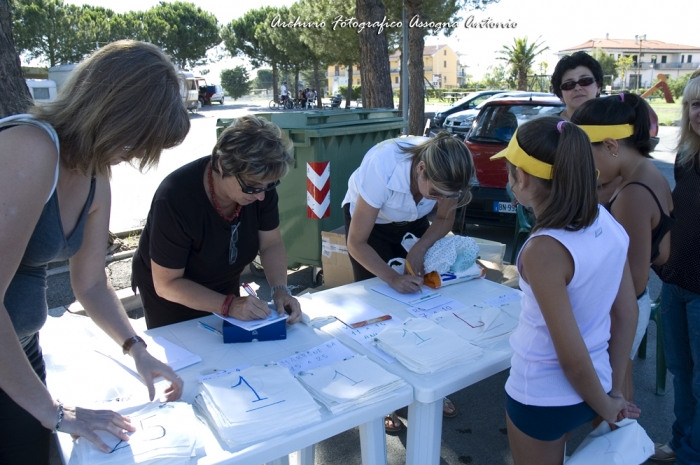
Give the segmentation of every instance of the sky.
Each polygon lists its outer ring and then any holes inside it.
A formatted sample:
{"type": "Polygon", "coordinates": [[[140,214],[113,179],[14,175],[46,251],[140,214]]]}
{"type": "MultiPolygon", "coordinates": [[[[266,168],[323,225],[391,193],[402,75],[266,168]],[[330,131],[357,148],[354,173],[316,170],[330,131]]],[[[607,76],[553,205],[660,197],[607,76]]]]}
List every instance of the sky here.
{"type": "MultiPolygon", "coordinates": [[[[662,2],[647,0],[638,0],[633,3],[607,0],[566,1],[561,0],[502,0],[483,11],[461,13],[463,20],[453,28],[450,37],[426,37],[426,44],[446,43],[461,55],[461,62],[469,66],[467,73],[479,79],[490,65],[499,65],[496,52],[506,45],[511,45],[515,37],[525,37],[542,43],[550,48],[538,58],[537,62],[548,62],[550,74],[557,59],[553,52],[573,47],[591,39],[605,38],[607,33],[611,39],[634,39],[635,35],[646,35],[647,39],[685,45],[700,46],[700,39],[691,22],[680,21],[684,13],[691,14],[690,7],[694,2],[687,0],[666,0],[662,2]],[[476,23],[489,19],[496,23],[515,25],[510,28],[476,29],[464,27],[464,19],[472,15],[476,23]]],[[[190,1],[205,10],[215,14],[220,24],[225,24],[245,14],[249,9],[267,6],[291,6],[295,0],[258,0],[251,2],[240,0],[185,0],[190,1]]],[[[67,3],[88,4],[109,8],[118,13],[129,11],[146,10],[157,4],[159,0],[66,0],[67,3]]],[[[220,69],[248,63],[240,59],[230,59],[223,63],[205,66],[211,70],[211,76],[218,76],[220,69]]],[[[327,23],[333,22],[333,18],[327,18],[327,23]]]]}

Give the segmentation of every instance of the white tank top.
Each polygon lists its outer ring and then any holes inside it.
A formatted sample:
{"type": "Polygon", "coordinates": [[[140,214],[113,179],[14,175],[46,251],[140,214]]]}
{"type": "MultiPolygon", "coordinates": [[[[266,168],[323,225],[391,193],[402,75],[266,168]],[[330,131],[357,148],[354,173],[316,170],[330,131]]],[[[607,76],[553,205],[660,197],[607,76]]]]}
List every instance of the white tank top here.
{"type": "MultiPolygon", "coordinates": [[[[574,315],[593,364],[604,390],[608,393],[612,387],[612,369],[609,361],[608,344],[610,337],[610,310],[617,295],[627,255],[629,240],[624,228],[600,205],[597,220],[590,226],[580,231],[552,230],[542,230],[532,234],[528,241],[535,237],[543,235],[551,236],[565,246],[573,258],[575,268],[573,277],[567,288],[574,315]]],[[[521,278],[520,285],[524,293],[521,305],[521,313],[518,326],[510,340],[514,353],[511,363],[510,375],[506,383],[506,391],[510,397],[522,404],[540,406],[564,406],[577,404],[583,401],[568,381],[560,365],[547,327],[538,304],[529,285],[521,278]]],[[[535,270],[527,270],[531,275],[535,270]]]]}

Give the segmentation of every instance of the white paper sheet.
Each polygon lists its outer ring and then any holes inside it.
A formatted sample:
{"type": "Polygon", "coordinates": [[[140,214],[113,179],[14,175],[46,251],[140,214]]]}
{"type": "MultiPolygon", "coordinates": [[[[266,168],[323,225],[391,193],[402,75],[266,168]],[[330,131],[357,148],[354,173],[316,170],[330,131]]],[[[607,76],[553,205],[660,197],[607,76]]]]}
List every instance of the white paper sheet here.
{"type": "Polygon", "coordinates": [[[522,297],[522,293],[515,290],[513,290],[504,294],[488,299],[484,299],[484,301],[487,305],[497,307],[513,302],[520,301],[522,297]]]}
{"type": "Polygon", "coordinates": [[[322,329],[330,334],[341,334],[354,340],[384,360],[389,363],[395,362],[395,358],[389,355],[375,346],[373,342],[376,335],[386,328],[399,326],[403,323],[400,319],[392,315],[392,319],[354,329],[348,327],[339,321],[329,324],[322,329]]]}
{"type": "Polygon", "coordinates": [[[212,373],[204,375],[198,376],[197,379],[199,382],[215,378],[234,373],[240,372],[250,367],[247,363],[234,368],[228,369],[224,369],[216,370],[212,371],[212,373]]]}
{"type": "Polygon", "coordinates": [[[230,323],[246,330],[251,331],[277,322],[281,320],[286,320],[289,315],[285,313],[282,315],[278,314],[274,305],[270,303],[267,304],[271,307],[271,312],[267,319],[245,321],[230,317],[225,317],[217,313],[213,314],[230,323]]]}
{"type": "Polygon", "coordinates": [[[346,347],[335,338],[304,352],[298,352],[294,355],[278,361],[278,364],[288,369],[293,376],[302,371],[309,370],[334,363],[355,356],[354,352],[346,347]]]}
{"type": "Polygon", "coordinates": [[[422,287],[422,292],[417,292],[409,294],[403,294],[395,290],[385,283],[371,287],[371,290],[377,292],[390,298],[406,304],[415,306],[419,303],[436,297],[440,295],[438,292],[424,285],[422,287]]]}
{"type": "Polygon", "coordinates": [[[440,296],[421,303],[413,307],[405,309],[415,317],[420,318],[429,318],[438,313],[445,311],[457,311],[466,307],[463,303],[457,301],[443,296],[440,296]]]}

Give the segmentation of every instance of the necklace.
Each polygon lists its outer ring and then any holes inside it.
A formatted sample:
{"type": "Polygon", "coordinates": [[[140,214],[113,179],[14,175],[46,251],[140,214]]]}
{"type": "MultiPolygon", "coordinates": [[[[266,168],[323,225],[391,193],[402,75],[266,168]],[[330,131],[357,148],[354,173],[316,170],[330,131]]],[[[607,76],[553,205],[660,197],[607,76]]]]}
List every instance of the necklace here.
{"type": "Polygon", "coordinates": [[[225,216],[217,200],[214,192],[213,179],[212,169],[210,163],[208,170],[208,184],[212,202],[217,212],[222,218],[228,222],[233,221],[239,214],[241,210],[242,206],[239,204],[231,217],[225,216]]]}

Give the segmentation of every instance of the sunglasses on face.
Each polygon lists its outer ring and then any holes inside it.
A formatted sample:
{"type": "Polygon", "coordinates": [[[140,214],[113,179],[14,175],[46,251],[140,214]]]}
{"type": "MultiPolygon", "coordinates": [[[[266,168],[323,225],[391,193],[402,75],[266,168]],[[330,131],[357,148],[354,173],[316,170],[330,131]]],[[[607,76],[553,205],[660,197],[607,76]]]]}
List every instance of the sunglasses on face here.
{"type": "Polygon", "coordinates": [[[581,78],[577,81],[568,81],[564,82],[560,85],[560,89],[566,91],[573,90],[577,85],[581,85],[579,86],[584,87],[591,85],[595,82],[595,78],[588,76],[590,77],[585,77],[581,78]]]}
{"type": "Polygon", "coordinates": [[[240,221],[231,225],[231,233],[229,255],[229,264],[231,265],[235,263],[237,258],[237,249],[236,245],[238,238],[238,228],[240,224],[240,221]]]}
{"type": "Polygon", "coordinates": [[[238,182],[241,188],[243,193],[248,194],[255,194],[268,191],[274,188],[280,184],[280,180],[270,183],[264,187],[254,187],[248,186],[242,181],[238,175],[234,175],[238,182]]]}

